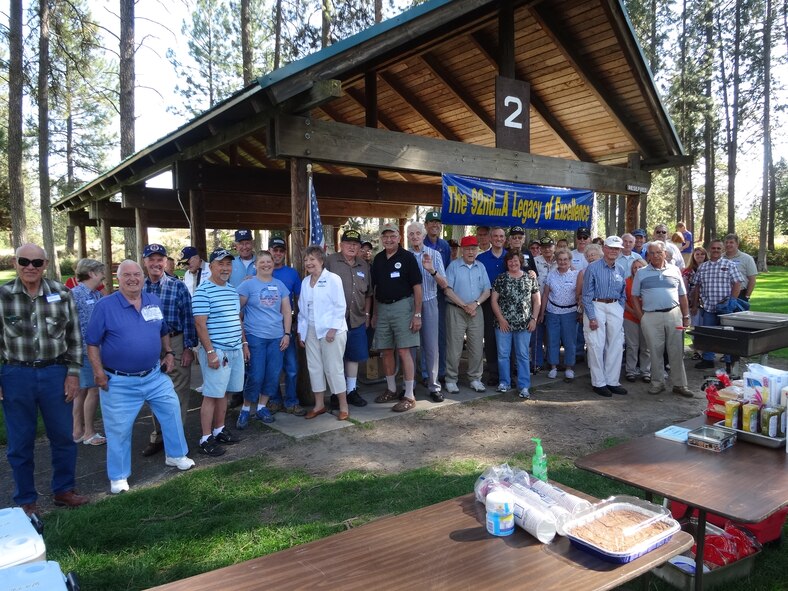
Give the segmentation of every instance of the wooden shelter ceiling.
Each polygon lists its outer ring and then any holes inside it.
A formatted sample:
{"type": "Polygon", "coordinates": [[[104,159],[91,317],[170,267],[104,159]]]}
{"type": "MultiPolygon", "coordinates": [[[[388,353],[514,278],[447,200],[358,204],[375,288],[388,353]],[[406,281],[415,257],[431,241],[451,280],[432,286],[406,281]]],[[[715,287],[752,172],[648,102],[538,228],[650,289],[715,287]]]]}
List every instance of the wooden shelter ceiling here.
{"type": "MultiPolygon", "coordinates": [[[[308,113],[316,119],[365,127],[373,117],[379,129],[488,147],[495,147],[495,79],[499,71],[499,0],[454,0],[426,13],[435,23],[419,29],[411,22],[369,35],[321,60],[317,53],[291,75],[273,75],[244,90],[56,204],[57,209],[80,210],[90,201],[109,198],[123,187],[141,186],[146,179],[178,163],[189,163],[188,170],[225,170],[225,179],[247,169],[247,180],[222,189],[220,181],[206,186],[201,174],[175,175],[178,188],[217,191],[215,211],[235,193],[254,195],[257,215],[287,215],[278,186],[289,182],[288,162],[271,154],[269,117],[277,112],[308,113]],[[311,101],[302,90],[326,80],[340,80],[341,93],[311,101]]],[[[619,0],[544,0],[517,4],[514,10],[514,77],[531,83],[530,138],[531,154],[625,168],[634,152],[645,170],[675,165],[683,157],[681,145],[662,105],[619,0]]],[[[324,200],[344,199],[346,215],[381,217],[369,204],[386,206],[385,212],[407,218],[415,205],[389,200],[394,191],[381,191],[381,183],[408,183],[418,190],[421,205],[440,204],[440,176],[314,162],[315,184],[322,212],[324,200]],[[322,179],[335,179],[330,198],[321,189],[322,179]]]]}

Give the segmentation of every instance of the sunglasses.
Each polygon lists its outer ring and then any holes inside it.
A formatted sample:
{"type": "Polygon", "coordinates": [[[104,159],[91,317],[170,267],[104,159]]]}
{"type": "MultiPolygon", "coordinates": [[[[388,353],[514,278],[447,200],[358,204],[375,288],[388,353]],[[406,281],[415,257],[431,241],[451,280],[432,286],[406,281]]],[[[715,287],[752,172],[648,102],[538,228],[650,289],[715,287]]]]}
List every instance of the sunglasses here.
{"type": "Polygon", "coordinates": [[[658,230],[654,232],[657,234],[667,234],[667,231],[665,230],[659,231],[661,230],[658,230]]]}
{"type": "Polygon", "coordinates": [[[39,268],[43,266],[47,262],[43,259],[30,259],[23,257],[18,257],[17,262],[20,267],[26,267],[32,264],[34,268],[39,268]]]}

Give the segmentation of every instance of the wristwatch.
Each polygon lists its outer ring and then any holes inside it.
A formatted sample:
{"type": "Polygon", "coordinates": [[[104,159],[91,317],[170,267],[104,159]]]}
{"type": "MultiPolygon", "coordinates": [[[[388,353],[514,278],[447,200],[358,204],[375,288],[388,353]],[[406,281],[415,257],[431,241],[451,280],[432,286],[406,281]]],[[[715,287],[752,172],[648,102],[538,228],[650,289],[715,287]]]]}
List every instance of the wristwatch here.
{"type": "Polygon", "coordinates": [[[438,271],[434,270],[429,274],[433,277],[438,273],[436,272],[438,271]]]}
{"type": "Polygon", "coordinates": [[[415,313],[414,316],[416,318],[422,318],[422,314],[420,313],[415,313]]]}
{"type": "Polygon", "coordinates": [[[475,303],[478,305],[476,306],[481,306],[481,303],[477,300],[475,300],[475,303]]]}

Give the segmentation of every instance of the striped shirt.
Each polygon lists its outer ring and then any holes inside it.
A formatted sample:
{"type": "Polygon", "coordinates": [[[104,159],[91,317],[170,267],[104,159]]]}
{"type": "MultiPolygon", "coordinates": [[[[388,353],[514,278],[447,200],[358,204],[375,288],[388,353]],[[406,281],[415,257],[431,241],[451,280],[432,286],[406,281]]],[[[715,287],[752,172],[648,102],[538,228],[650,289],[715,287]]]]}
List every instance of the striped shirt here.
{"type": "Polygon", "coordinates": [[[595,320],[596,316],[593,299],[616,299],[623,309],[626,297],[623,268],[617,262],[611,267],[604,258],[589,264],[584,271],[582,301],[585,313],[589,320],[595,320]]]}
{"type": "Polygon", "coordinates": [[[438,291],[438,286],[433,276],[423,268],[422,258],[424,254],[428,254],[432,261],[434,270],[438,274],[445,276],[445,270],[441,254],[438,251],[423,245],[421,251],[410,250],[414,255],[418,263],[422,276],[423,301],[428,301],[437,297],[438,291]]]}
{"type": "Polygon", "coordinates": [[[82,339],[76,307],[71,293],[63,284],[43,277],[36,298],[30,298],[21,281],[17,278],[0,287],[0,328],[2,332],[2,355],[4,359],[30,362],[38,360],[53,360],[63,355],[68,364],[70,375],[78,375],[82,361],[83,349],[82,339]]]}
{"type": "Polygon", "coordinates": [[[240,316],[240,302],[237,290],[228,283],[223,286],[219,286],[212,281],[206,281],[196,288],[192,306],[194,316],[207,316],[207,329],[212,345],[218,348],[228,350],[238,349],[241,347],[242,335],[240,316]]]}
{"type": "Polygon", "coordinates": [[[656,269],[650,264],[637,272],[633,280],[632,295],[641,297],[643,312],[650,312],[672,308],[679,305],[679,297],[686,295],[686,289],[679,269],[674,265],[666,263],[663,269],[656,269]]]}

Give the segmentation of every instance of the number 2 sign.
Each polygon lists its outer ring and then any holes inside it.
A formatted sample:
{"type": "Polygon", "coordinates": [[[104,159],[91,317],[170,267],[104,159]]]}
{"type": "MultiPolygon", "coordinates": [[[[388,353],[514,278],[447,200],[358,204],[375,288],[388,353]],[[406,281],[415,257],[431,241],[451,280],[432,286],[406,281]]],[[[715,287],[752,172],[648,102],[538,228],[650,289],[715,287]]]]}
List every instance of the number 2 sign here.
{"type": "Polygon", "coordinates": [[[497,76],[496,81],[496,147],[526,152],[530,152],[530,86],[528,82],[497,76]]]}

